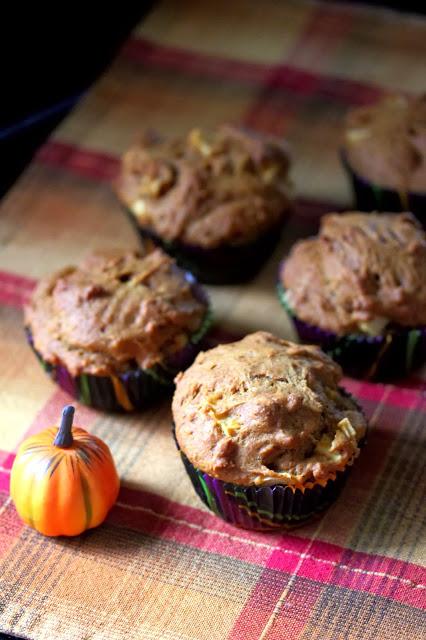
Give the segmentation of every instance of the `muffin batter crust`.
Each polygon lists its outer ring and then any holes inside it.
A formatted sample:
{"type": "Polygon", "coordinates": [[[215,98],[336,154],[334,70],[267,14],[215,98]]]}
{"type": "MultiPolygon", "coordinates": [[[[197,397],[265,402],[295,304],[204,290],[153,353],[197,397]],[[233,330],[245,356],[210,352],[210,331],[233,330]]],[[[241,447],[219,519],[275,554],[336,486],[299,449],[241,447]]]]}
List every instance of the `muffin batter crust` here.
{"type": "Polygon", "coordinates": [[[370,214],[351,212],[343,214],[329,214],[322,218],[319,236],[299,241],[293,248],[282,269],[281,278],[290,306],[298,317],[306,322],[341,335],[351,333],[380,333],[386,324],[390,322],[405,326],[426,325],[426,234],[412,214],[370,214]]]}
{"type": "Polygon", "coordinates": [[[424,193],[426,189],[426,94],[416,98],[407,98],[401,95],[387,97],[375,105],[355,109],[349,112],[345,122],[344,147],[348,162],[356,173],[379,186],[386,187],[404,192],[415,192],[424,193]]]}
{"type": "Polygon", "coordinates": [[[68,267],[42,280],[35,291],[25,313],[26,324],[31,331],[35,347],[45,360],[52,364],[64,364],[72,374],[89,373],[96,375],[108,375],[123,371],[131,367],[150,368],[183,348],[190,338],[200,328],[208,307],[196,298],[183,271],[177,268],[173,260],[159,248],[145,256],[135,251],[91,254],[79,267],[68,267]]]}
{"type": "Polygon", "coordinates": [[[163,141],[154,140],[147,137],[124,154],[120,174],[116,182],[116,190],[119,197],[131,211],[140,225],[149,229],[166,241],[175,241],[206,248],[213,248],[223,245],[237,245],[251,242],[259,236],[280,225],[289,206],[288,155],[284,146],[266,138],[247,133],[234,127],[222,126],[212,137],[207,138],[197,129],[192,130],[187,137],[163,141]]]}
{"type": "Polygon", "coordinates": [[[299,345],[279,339],[266,332],[256,332],[238,342],[219,346],[209,351],[199,354],[192,366],[176,377],[176,389],[172,406],[177,438],[180,447],[193,465],[212,476],[240,485],[281,483],[304,489],[317,483],[324,483],[356,458],[359,452],[358,444],[367,430],[365,418],[353,400],[338,387],[342,369],[317,347],[299,345]]]}

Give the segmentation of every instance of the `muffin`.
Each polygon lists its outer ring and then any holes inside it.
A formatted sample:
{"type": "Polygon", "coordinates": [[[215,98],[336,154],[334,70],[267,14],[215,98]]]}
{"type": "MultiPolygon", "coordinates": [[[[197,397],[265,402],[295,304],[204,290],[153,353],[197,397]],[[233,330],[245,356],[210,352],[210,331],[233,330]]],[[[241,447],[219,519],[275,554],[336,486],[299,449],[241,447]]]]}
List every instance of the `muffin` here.
{"type": "Polygon", "coordinates": [[[416,98],[409,98],[399,95],[384,98],[376,104],[351,110],[346,118],[342,157],[354,188],[357,208],[364,211],[378,210],[399,212],[409,210],[415,214],[425,226],[426,222],[425,210],[426,196],[426,94],[416,98]]]}
{"type": "Polygon", "coordinates": [[[67,267],[40,281],[25,311],[26,329],[29,341],[44,368],[60,386],[83,403],[103,410],[130,411],[142,408],[155,397],[173,386],[173,379],[177,372],[192,362],[199,348],[198,344],[208,327],[210,318],[207,296],[191,275],[179,269],[171,258],[160,249],[144,255],[135,251],[98,253],[88,256],[78,267],[67,267]]]}
{"type": "Polygon", "coordinates": [[[280,300],[292,318],[301,341],[318,344],[341,365],[347,374],[363,378],[388,379],[402,376],[426,360],[426,234],[411,213],[387,214],[350,212],[343,214],[328,214],[322,218],[318,236],[299,241],[281,265],[278,288],[280,300]]]}
{"type": "Polygon", "coordinates": [[[366,419],[356,403],[338,384],[342,374],[340,367],[317,347],[299,345],[279,339],[266,332],[257,332],[231,344],[222,345],[198,355],[193,365],[177,376],[172,406],[176,440],[186,469],[197,493],[207,506],[226,521],[245,528],[265,529],[302,524],[329,505],[337,496],[359,451],[366,432],[366,419]]]}
{"type": "Polygon", "coordinates": [[[143,239],[149,238],[173,255],[181,266],[190,270],[200,281],[208,283],[227,283],[244,281],[254,276],[278,242],[285,215],[289,208],[289,158],[284,145],[230,126],[221,126],[209,139],[196,128],[185,137],[163,141],[148,135],[124,154],[119,175],[115,183],[116,192],[143,239]]]}

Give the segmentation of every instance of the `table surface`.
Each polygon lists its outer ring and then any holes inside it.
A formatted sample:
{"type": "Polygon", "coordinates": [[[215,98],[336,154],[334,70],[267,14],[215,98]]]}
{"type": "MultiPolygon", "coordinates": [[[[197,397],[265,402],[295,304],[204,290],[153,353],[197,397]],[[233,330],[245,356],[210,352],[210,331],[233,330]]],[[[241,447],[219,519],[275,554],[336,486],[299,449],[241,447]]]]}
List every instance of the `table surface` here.
{"type": "Polygon", "coordinates": [[[424,459],[425,382],[423,372],[394,386],[345,380],[345,386],[359,398],[371,420],[370,439],[339,501],[317,522],[289,533],[260,534],[234,529],[207,512],[194,493],[177,454],[170,432],[170,410],[167,402],[138,415],[108,415],[77,405],[77,421],[110,445],[123,483],[119,499],[104,525],[75,539],[47,539],[22,525],[8,496],[9,475],[17,447],[23,437],[55,422],[69,398],[46,378],[26,345],[22,329],[22,309],[38,277],[69,263],[74,263],[94,248],[137,247],[138,240],[115,199],[109,184],[117,169],[119,154],[147,127],[171,134],[226,121],[239,122],[254,129],[287,137],[292,147],[296,209],[277,251],[256,279],[247,286],[209,287],[219,331],[245,333],[261,328],[291,339],[293,330],[273,291],[277,264],[296,238],[313,232],[323,212],[351,207],[351,195],[338,159],[339,128],[347,107],[368,103],[389,90],[418,91],[424,77],[426,22],[420,18],[376,9],[301,1],[252,3],[247,1],[204,3],[167,1],[159,3],[126,43],[116,61],[57,130],[1,205],[0,248],[0,395],[0,631],[37,639],[119,638],[184,640],[353,638],[426,638],[425,616],[424,459]]]}

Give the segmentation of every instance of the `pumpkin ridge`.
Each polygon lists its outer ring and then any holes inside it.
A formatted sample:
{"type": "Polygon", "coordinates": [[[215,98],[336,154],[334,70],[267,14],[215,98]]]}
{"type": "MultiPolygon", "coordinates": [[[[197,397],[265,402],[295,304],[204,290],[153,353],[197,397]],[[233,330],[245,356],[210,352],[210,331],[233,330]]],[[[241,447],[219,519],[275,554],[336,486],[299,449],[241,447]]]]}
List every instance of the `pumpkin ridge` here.
{"type": "Polygon", "coordinates": [[[29,487],[29,499],[27,505],[28,510],[27,515],[27,522],[29,526],[34,527],[33,510],[32,500],[33,496],[34,476],[32,476],[31,479],[29,487]]]}
{"type": "Polygon", "coordinates": [[[59,455],[59,459],[58,460],[51,470],[49,476],[51,478],[56,470],[63,459],[63,456],[61,455],[59,455]]]}
{"type": "Polygon", "coordinates": [[[39,444],[41,445],[36,445],[24,446],[22,449],[22,454],[32,453],[33,452],[37,450],[49,449],[50,448],[48,444],[39,444]]]}
{"type": "MultiPolygon", "coordinates": [[[[44,473],[47,473],[50,468],[60,456],[60,454],[55,454],[54,456],[49,459],[50,458],[46,458],[49,460],[45,468],[44,473]]],[[[50,478],[52,474],[51,472],[50,476],[50,478]]]]}
{"type": "Polygon", "coordinates": [[[93,444],[88,442],[87,444],[88,450],[89,448],[91,452],[101,463],[105,458],[105,454],[102,448],[98,445],[93,443],[93,444]]]}
{"type": "Polygon", "coordinates": [[[74,479],[76,474],[75,470],[75,466],[74,465],[75,461],[73,456],[67,456],[67,460],[69,461],[71,468],[73,476],[74,479]]]}
{"type": "Polygon", "coordinates": [[[86,517],[85,525],[85,529],[89,529],[92,516],[92,509],[90,499],[90,488],[88,483],[85,477],[80,473],[81,486],[82,492],[85,511],[86,517]]]}
{"type": "Polygon", "coordinates": [[[91,457],[89,452],[81,448],[80,449],[76,449],[76,453],[79,459],[85,464],[89,467],[91,466],[91,461],[92,463],[91,457]]]}

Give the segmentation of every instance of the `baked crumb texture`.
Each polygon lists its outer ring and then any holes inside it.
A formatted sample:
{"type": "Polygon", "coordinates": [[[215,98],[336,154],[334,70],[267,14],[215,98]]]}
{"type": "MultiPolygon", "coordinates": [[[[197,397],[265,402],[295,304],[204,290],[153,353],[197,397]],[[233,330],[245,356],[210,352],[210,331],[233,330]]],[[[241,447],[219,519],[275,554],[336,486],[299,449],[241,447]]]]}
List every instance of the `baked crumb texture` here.
{"type": "Polygon", "coordinates": [[[306,322],[339,335],[362,333],[373,336],[381,334],[388,325],[396,324],[405,327],[426,326],[426,234],[414,217],[410,213],[392,214],[350,212],[343,214],[328,214],[322,218],[318,236],[300,241],[294,245],[281,270],[280,281],[285,290],[288,303],[297,317],[306,322]]]}
{"type": "Polygon", "coordinates": [[[272,229],[279,227],[289,206],[289,158],[286,148],[279,142],[229,126],[222,126],[209,136],[194,128],[187,136],[164,141],[152,136],[146,136],[123,155],[120,173],[115,183],[116,194],[134,217],[138,225],[157,236],[165,243],[177,243],[206,249],[249,244],[272,229]]]}
{"type": "Polygon", "coordinates": [[[385,187],[402,192],[426,193],[426,93],[416,98],[411,98],[401,95],[388,96],[374,105],[353,109],[348,113],[345,124],[343,147],[347,162],[356,173],[381,187],[385,187]]]}
{"type": "Polygon", "coordinates": [[[359,407],[339,386],[342,369],[317,347],[299,345],[279,339],[268,333],[258,331],[238,342],[220,346],[198,355],[193,365],[176,377],[176,389],[173,401],[173,415],[179,447],[194,467],[222,481],[242,486],[265,486],[279,484],[304,491],[317,485],[324,486],[352,463],[359,454],[359,444],[366,432],[366,421],[359,407]]]}
{"type": "Polygon", "coordinates": [[[207,311],[207,303],[194,294],[193,281],[175,265],[173,259],[159,249],[145,255],[134,251],[91,254],[79,267],[68,267],[42,280],[35,291],[25,313],[26,326],[30,329],[35,348],[47,363],[65,365],[72,375],[84,373],[102,376],[119,373],[136,368],[147,369],[166,362],[187,345],[203,324],[207,311]]]}

